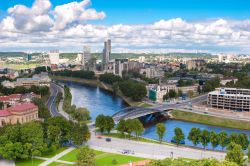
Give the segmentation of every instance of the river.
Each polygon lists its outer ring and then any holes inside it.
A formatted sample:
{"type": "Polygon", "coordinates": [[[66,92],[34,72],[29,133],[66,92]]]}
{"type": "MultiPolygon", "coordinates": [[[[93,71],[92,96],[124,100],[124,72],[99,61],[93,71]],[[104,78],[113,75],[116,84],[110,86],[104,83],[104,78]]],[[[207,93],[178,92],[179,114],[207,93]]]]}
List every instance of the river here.
{"type": "MultiPolygon", "coordinates": [[[[112,115],[118,111],[128,106],[119,96],[114,96],[109,92],[106,91],[99,88],[87,86],[81,84],[73,83],[64,83],[71,89],[72,97],[72,103],[78,107],[84,107],[88,109],[93,120],[100,114],[108,115],[112,115]]],[[[168,120],[164,122],[167,129],[166,133],[163,140],[170,142],[174,134],[174,129],[177,127],[181,128],[186,138],[189,132],[193,127],[200,128],[201,130],[206,129],[210,131],[214,131],[218,133],[225,130],[228,134],[233,133],[247,133],[250,137],[250,131],[246,131],[235,129],[226,128],[207,125],[181,121],[177,120],[168,120]]],[[[150,127],[146,128],[142,136],[153,139],[159,139],[156,133],[156,129],[155,125],[150,127]]],[[[187,138],[185,141],[186,145],[192,146],[192,144],[187,138]]],[[[211,144],[209,144],[207,149],[212,149],[211,144]]],[[[222,148],[218,147],[215,149],[219,150],[222,148]]],[[[202,147],[199,143],[198,147],[202,147]]]]}

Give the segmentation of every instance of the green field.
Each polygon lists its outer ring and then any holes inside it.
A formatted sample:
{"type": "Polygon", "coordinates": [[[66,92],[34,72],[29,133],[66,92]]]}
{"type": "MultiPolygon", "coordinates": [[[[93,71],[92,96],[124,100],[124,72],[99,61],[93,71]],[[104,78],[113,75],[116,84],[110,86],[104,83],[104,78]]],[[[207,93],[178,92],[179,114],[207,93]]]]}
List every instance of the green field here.
{"type": "Polygon", "coordinates": [[[58,149],[52,153],[48,154],[41,155],[43,156],[41,157],[50,158],[51,158],[57,154],[58,154],[62,152],[68,148],[66,147],[62,147],[58,149]]]}
{"type": "Polygon", "coordinates": [[[62,163],[56,162],[53,162],[47,166],[73,166],[71,165],[62,163]]]}
{"type": "MultiPolygon", "coordinates": [[[[95,155],[96,162],[96,166],[112,166],[112,160],[114,160],[114,158],[117,162],[116,166],[117,165],[125,164],[130,162],[134,162],[138,161],[145,160],[144,158],[135,157],[131,156],[129,156],[118,154],[103,152],[99,151],[95,151],[96,157],[95,155]]],[[[59,159],[60,160],[68,161],[73,162],[75,162],[76,161],[77,149],[76,149],[72,151],[59,159]]]]}
{"type": "Polygon", "coordinates": [[[15,164],[17,166],[37,166],[44,162],[44,160],[37,159],[33,159],[33,163],[31,159],[28,160],[24,160],[16,161],[15,164]]]}
{"type": "Polygon", "coordinates": [[[0,68],[4,67],[9,68],[16,70],[28,69],[29,68],[34,68],[40,65],[41,64],[34,63],[32,64],[0,64],[0,68]]]}
{"type": "Polygon", "coordinates": [[[188,112],[177,110],[175,110],[171,112],[171,114],[173,117],[173,119],[181,120],[186,121],[205,124],[216,126],[231,128],[235,128],[245,130],[250,130],[250,122],[243,121],[237,120],[233,120],[222,118],[206,115],[199,114],[188,112]]]}

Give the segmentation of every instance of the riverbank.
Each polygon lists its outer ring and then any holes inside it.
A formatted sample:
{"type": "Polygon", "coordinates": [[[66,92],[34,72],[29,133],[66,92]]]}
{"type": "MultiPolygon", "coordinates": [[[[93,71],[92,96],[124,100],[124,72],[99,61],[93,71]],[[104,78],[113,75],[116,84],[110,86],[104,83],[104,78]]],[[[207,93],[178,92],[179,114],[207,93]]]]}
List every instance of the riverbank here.
{"type": "MultiPolygon", "coordinates": [[[[61,81],[72,82],[79,83],[85,85],[94,87],[98,87],[102,89],[110,92],[113,93],[113,90],[111,86],[102,82],[98,80],[90,80],[86,79],[69,77],[55,76],[50,76],[52,80],[61,81]]],[[[141,102],[137,102],[133,101],[129,98],[123,95],[121,91],[119,90],[116,95],[117,95],[122,98],[125,102],[126,103],[130,106],[142,106],[149,107],[149,105],[145,103],[141,102]]]]}
{"type": "Polygon", "coordinates": [[[173,110],[175,111],[171,111],[172,118],[178,120],[184,121],[197,123],[210,125],[215,126],[230,128],[232,128],[244,130],[250,130],[250,122],[242,121],[238,120],[234,120],[222,118],[206,115],[199,114],[188,112],[177,110],[173,110]]]}

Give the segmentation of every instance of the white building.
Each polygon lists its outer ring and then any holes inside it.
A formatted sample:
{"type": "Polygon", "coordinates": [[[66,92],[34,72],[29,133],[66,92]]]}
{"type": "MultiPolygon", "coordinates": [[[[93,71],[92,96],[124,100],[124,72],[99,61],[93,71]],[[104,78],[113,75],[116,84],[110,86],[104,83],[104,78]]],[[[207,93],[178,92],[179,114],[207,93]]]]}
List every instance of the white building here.
{"type": "Polygon", "coordinates": [[[115,62],[113,64],[113,74],[118,75],[122,77],[122,72],[124,71],[128,71],[128,59],[115,59],[115,62]]]}
{"type": "Polygon", "coordinates": [[[49,53],[50,64],[54,64],[58,65],[59,63],[59,50],[51,50],[49,53]]]}
{"type": "Polygon", "coordinates": [[[244,111],[250,111],[250,89],[246,89],[228,88],[217,88],[216,90],[211,92],[208,94],[207,103],[209,106],[222,109],[226,109],[244,111]]]}
{"type": "Polygon", "coordinates": [[[138,59],[138,60],[140,63],[144,63],[145,61],[145,57],[144,56],[140,56],[138,59]]]}

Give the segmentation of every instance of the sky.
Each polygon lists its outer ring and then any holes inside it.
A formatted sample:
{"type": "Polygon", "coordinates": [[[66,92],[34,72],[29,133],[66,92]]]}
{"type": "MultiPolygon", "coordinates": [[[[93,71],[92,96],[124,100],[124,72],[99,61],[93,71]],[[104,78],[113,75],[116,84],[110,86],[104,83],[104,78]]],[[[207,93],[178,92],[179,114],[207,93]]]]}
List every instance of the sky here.
{"type": "Polygon", "coordinates": [[[123,1],[113,0],[79,0],[75,1],[69,0],[0,0],[0,51],[47,51],[51,49],[58,49],[62,52],[77,52],[82,50],[84,45],[88,45],[92,47],[92,52],[101,52],[104,41],[110,38],[112,41],[112,52],[151,52],[159,53],[174,52],[200,52],[223,53],[250,53],[250,0],[244,0],[154,0],[127,0],[123,1]]]}

